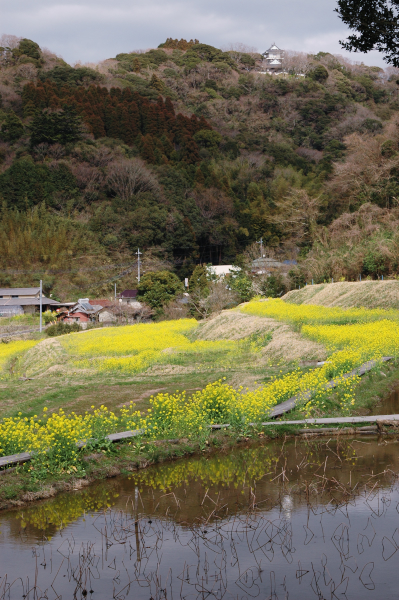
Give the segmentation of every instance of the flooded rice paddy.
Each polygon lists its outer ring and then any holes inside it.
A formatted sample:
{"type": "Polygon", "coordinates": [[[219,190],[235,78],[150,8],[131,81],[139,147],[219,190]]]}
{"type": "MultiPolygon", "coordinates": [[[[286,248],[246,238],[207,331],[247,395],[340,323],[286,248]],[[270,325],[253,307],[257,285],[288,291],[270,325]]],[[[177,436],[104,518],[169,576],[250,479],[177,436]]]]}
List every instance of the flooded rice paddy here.
{"type": "Polygon", "coordinates": [[[123,478],[114,479],[22,509],[0,513],[0,599],[132,599],[137,600],[188,599],[334,599],[389,599],[398,597],[399,549],[399,444],[396,438],[359,435],[355,438],[292,440],[239,447],[235,450],[159,465],[123,478]]]}

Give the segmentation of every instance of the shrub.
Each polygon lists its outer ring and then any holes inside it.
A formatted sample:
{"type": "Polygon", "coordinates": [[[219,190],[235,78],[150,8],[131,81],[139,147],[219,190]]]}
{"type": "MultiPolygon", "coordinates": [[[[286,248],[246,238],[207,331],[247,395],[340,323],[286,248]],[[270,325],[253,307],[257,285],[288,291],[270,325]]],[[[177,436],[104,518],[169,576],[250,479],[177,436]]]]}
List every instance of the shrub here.
{"type": "Polygon", "coordinates": [[[260,287],[262,291],[265,296],[274,298],[279,297],[286,291],[286,287],[282,275],[279,273],[273,274],[268,277],[262,282],[260,287]]]}
{"type": "Polygon", "coordinates": [[[152,308],[159,314],[162,314],[162,306],[169,303],[172,300],[180,293],[184,291],[182,283],[176,275],[168,271],[148,272],[142,278],[138,287],[138,295],[152,308]]]}
{"type": "Polygon", "coordinates": [[[328,77],[328,72],[326,68],[322,65],[320,65],[316,67],[316,68],[309,72],[309,77],[316,81],[323,83],[328,77]]]}
{"type": "Polygon", "coordinates": [[[42,313],[42,317],[44,324],[46,324],[50,323],[56,319],[57,313],[50,310],[48,310],[42,313]]]}
{"type": "Polygon", "coordinates": [[[244,273],[241,273],[236,276],[229,278],[229,285],[232,290],[236,293],[242,302],[246,302],[250,300],[254,296],[253,283],[251,279],[244,273]]]}
{"type": "Polygon", "coordinates": [[[48,336],[53,337],[61,335],[68,334],[73,332],[77,332],[82,330],[81,326],[77,322],[70,325],[62,322],[58,322],[57,324],[52,325],[47,328],[46,332],[48,336]]]}

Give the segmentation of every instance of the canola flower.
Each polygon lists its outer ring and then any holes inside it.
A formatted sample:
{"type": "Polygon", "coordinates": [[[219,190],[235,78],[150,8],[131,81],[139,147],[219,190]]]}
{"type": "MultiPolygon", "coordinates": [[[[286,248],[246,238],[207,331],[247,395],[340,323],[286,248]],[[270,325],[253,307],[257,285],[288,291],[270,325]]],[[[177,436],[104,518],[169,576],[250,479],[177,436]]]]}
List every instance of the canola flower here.
{"type": "MultiPolygon", "coordinates": [[[[42,416],[5,418],[0,423],[0,456],[30,450],[35,456],[35,461],[45,470],[59,472],[65,470],[77,472],[81,467],[77,443],[104,438],[107,434],[119,431],[139,429],[147,440],[184,436],[190,439],[206,439],[210,425],[229,423],[233,430],[244,431],[251,424],[259,424],[267,418],[271,408],[289,398],[296,396],[308,415],[331,408],[331,390],[326,384],[332,379],[336,382],[333,410],[348,412],[354,404],[354,395],[359,376],[343,377],[366,360],[389,354],[396,356],[399,343],[399,320],[397,311],[328,308],[309,305],[289,305],[280,300],[252,301],[240,309],[244,312],[300,324],[303,335],[326,345],[329,351],[329,358],[323,366],[305,373],[298,368],[252,391],[241,388],[235,389],[222,380],[209,384],[202,390],[190,395],[184,391],[173,394],[158,394],[150,398],[150,409],[142,414],[132,403],[115,414],[104,406],[81,415],[74,413],[67,415],[61,410],[48,416],[46,410],[42,416]]],[[[166,349],[172,349],[175,354],[194,354],[211,349],[220,350],[227,354],[231,351],[259,352],[266,339],[256,336],[241,342],[217,341],[190,341],[186,335],[197,327],[197,321],[186,319],[182,320],[93,331],[83,335],[70,335],[60,341],[71,355],[87,357],[79,361],[98,364],[104,370],[137,370],[161,360],[166,349]]],[[[14,342],[21,345],[16,353],[38,342],[14,342]]]]}
{"type": "MultiPolygon", "coordinates": [[[[357,308],[345,309],[337,307],[325,307],[317,305],[298,305],[286,303],[280,299],[269,299],[265,301],[260,301],[256,299],[239,308],[242,312],[259,316],[270,317],[301,327],[302,335],[325,345],[329,353],[327,364],[332,367],[338,363],[344,366],[342,373],[349,372],[368,360],[378,360],[385,356],[397,357],[399,353],[399,312],[395,310],[357,308]]],[[[356,377],[340,381],[338,388],[341,395],[341,408],[350,406],[354,404],[354,392],[357,381],[356,377]]],[[[306,403],[306,410],[309,415],[317,409],[326,407],[325,391],[319,389],[312,399],[306,403]]]]}
{"type": "Polygon", "coordinates": [[[328,349],[333,351],[342,348],[351,348],[353,352],[357,351],[361,362],[370,358],[379,358],[385,355],[397,356],[399,351],[399,322],[393,322],[389,320],[378,321],[345,326],[329,325],[305,325],[302,329],[302,334],[313,340],[325,344],[328,349]]]}
{"type": "Polygon", "coordinates": [[[66,336],[60,340],[67,352],[75,358],[74,363],[77,368],[94,368],[101,372],[116,371],[130,373],[139,372],[157,363],[172,362],[180,354],[200,354],[206,352],[216,352],[233,350],[236,344],[230,340],[210,341],[202,340],[190,341],[186,334],[190,333],[199,325],[195,319],[183,319],[173,321],[166,321],[158,323],[141,324],[112,328],[93,330],[82,335],[78,334],[66,336]]]}
{"type": "Polygon", "coordinates": [[[280,299],[270,298],[266,300],[253,300],[240,307],[241,312],[248,314],[259,316],[269,317],[296,325],[325,323],[343,325],[354,323],[363,323],[373,321],[378,321],[384,319],[399,321],[399,314],[397,310],[354,308],[345,309],[338,307],[326,307],[318,305],[305,304],[299,305],[287,303],[280,299]]]}
{"type": "Polygon", "coordinates": [[[0,343],[0,369],[3,369],[8,362],[10,360],[20,355],[24,352],[35,346],[40,340],[19,340],[14,342],[4,343],[0,343]]]}
{"type": "Polygon", "coordinates": [[[343,375],[351,365],[352,357],[339,353],[321,368],[304,374],[298,369],[281,377],[253,391],[245,390],[241,387],[237,390],[222,380],[209,384],[202,390],[188,396],[185,391],[172,394],[158,394],[150,398],[151,409],[144,413],[136,410],[134,404],[121,408],[118,415],[103,405],[80,416],[74,412],[68,415],[61,409],[56,413],[48,414],[45,408],[42,417],[23,417],[21,413],[16,417],[4,418],[0,423],[0,456],[22,452],[31,451],[46,472],[58,472],[65,469],[78,471],[79,455],[77,443],[104,439],[106,435],[117,431],[142,430],[142,435],[148,439],[161,439],[175,435],[196,439],[208,436],[209,425],[228,423],[237,431],[245,430],[250,424],[264,421],[272,407],[296,394],[300,397],[311,388],[319,406],[328,400],[327,381],[335,376],[341,396],[341,408],[346,411],[353,402],[353,384],[356,378],[344,379],[343,375]]]}

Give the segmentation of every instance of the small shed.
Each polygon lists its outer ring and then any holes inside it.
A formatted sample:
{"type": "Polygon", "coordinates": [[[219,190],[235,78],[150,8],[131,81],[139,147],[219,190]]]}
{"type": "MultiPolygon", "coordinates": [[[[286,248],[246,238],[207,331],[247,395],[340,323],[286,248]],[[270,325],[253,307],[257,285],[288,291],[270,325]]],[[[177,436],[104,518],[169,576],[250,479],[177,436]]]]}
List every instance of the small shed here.
{"type": "Polygon", "coordinates": [[[137,302],[138,289],[133,289],[131,290],[125,290],[118,295],[119,301],[123,303],[128,303],[137,302]]]}

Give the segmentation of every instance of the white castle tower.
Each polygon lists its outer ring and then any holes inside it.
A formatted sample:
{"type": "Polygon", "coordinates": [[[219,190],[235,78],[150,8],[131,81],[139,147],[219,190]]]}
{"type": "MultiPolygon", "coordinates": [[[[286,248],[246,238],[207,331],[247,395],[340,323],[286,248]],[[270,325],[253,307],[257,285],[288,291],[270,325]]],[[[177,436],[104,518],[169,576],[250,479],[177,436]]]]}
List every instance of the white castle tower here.
{"type": "Polygon", "coordinates": [[[284,51],[278,48],[274,42],[271,47],[267,51],[262,54],[266,61],[266,71],[270,73],[281,73],[283,70],[283,65],[284,51]]]}

